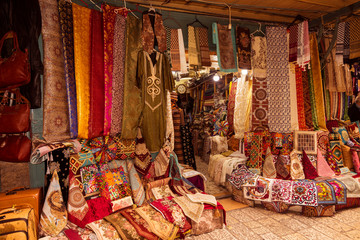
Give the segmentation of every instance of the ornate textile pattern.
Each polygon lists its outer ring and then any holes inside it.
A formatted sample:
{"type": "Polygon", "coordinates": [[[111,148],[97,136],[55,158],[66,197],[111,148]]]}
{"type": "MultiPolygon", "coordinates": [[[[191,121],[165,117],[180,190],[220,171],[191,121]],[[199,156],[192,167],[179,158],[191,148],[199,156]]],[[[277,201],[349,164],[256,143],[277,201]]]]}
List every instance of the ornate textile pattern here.
{"type": "Polygon", "coordinates": [[[236,41],[238,57],[238,68],[243,69],[251,69],[251,49],[250,32],[248,28],[244,28],[237,26],[236,31],[236,41]]]}
{"type": "Polygon", "coordinates": [[[167,239],[172,240],[176,238],[177,233],[179,229],[179,227],[173,224],[168,221],[157,211],[149,205],[145,205],[134,210],[149,224],[151,231],[161,238],[162,239],[167,239]]]}
{"type": "Polygon", "coordinates": [[[71,3],[64,1],[59,1],[58,4],[61,29],[62,42],[64,58],[65,71],[65,75],[67,95],[68,106],[69,112],[70,136],[72,138],[76,138],[78,130],[77,115],[76,92],[75,78],[74,57],[74,51],[73,28],[73,22],[72,7],[71,3]]]}
{"type": "Polygon", "coordinates": [[[325,155],[326,157],[329,147],[330,149],[329,136],[329,132],[327,131],[318,131],[317,134],[317,146],[318,150],[320,150],[324,157],[325,155]]]}
{"type": "Polygon", "coordinates": [[[142,30],[143,44],[143,50],[150,54],[151,54],[156,45],[158,46],[158,50],[162,53],[166,51],[166,33],[165,29],[163,25],[162,15],[158,13],[155,13],[155,16],[150,16],[148,13],[144,12],[142,16],[143,18],[143,26],[142,30]]]}
{"type": "Polygon", "coordinates": [[[290,173],[288,169],[285,165],[285,161],[282,159],[284,159],[283,155],[279,155],[276,161],[275,165],[277,176],[277,178],[284,179],[289,179],[290,177],[290,173]]]}
{"type": "Polygon", "coordinates": [[[333,177],[334,175],[334,173],[326,161],[319,149],[318,148],[317,159],[317,165],[316,167],[318,175],[324,177],[333,177]]]}
{"type": "Polygon", "coordinates": [[[124,86],[124,69],[126,49],[125,43],[126,23],[126,18],[118,13],[115,18],[114,31],[114,38],[115,39],[113,46],[113,72],[112,93],[111,116],[111,121],[110,134],[115,135],[121,132],[123,112],[123,108],[124,86]]]}
{"type": "Polygon", "coordinates": [[[165,136],[168,141],[170,141],[169,146],[171,153],[174,149],[175,141],[174,123],[173,119],[172,110],[171,100],[170,91],[167,90],[166,93],[166,132],[165,136]]]}
{"type": "Polygon", "coordinates": [[[91,51],[90,34],[91,10],[87,8],[79,6],[80,5],[73,4],[74,35],[74,48],[75,70],[77,101],[78,133],[78,137],[88,139],[89,120],[90,86],[90,72],[91,60],[90,49],[91,51]]]}
{"type": "Polygon", "coordinates": [[[185,196],[180,196],[182,197],[176,197],[172,199],[172,200],[180,206],[183,211],[185,215],[195,222],[198,223],[203,212],[204,208],[204,204],[199,203],[195,203],[190,200],[185,196]]]}
{"type": "Polygon", "coordinates": [[[273,183],[272,185],[271,196],[271,201],[280,201],[286,203],[291,204],[292,196],[292,181],[276,179],[273,183]]]}
{"type": "MultiPolygon", "coordinates": [[[[205,209],[198,223],[196,223],[192,221],[191,225],[192,225],[191,233],[195,235],[199,235],[204,234],[211,232],[212,232],[217,229],[222,229],[224,221],[225,221],[223,213],[224,213],[224,210],[214,209],[205,209]]],[[[217,235],[219,236],[212,236],[217,239],[220,239],[224,236],[217,235]]]]}
{"type": "Polygon", "coordinates": [[[267,68],[267,84],[269,104],[268,122],[270,131],[283,133],[291,131],[290,101],[290,91],[288,63],[287,33],[285,27],[266,27],[267,39],[267,52],[266,56],[267,68]]]}
{"type": "Polygon", "coordinates": [[[114,142],[115,140],[117,150],[116,157],[121,160],[132,159],[135,157],[136,141],[131,139],[121,139],[119,138],[121,137],[118,136],[114,137],[114,142]]]}
{"type": "Polygon", "coordinates": [[[333,179],[329,180],[325,180],[333,187],[335,194],[336,200],[336,204],[346,204],[347,194],[347,190],[345,185],[340,181],[336,179],[333,179]]]}
{"type": "Polygon", "coordinates": [[[241,77],[241,79],[238,79],[237,84],[237,90],[235,99],[234,116],[234,127],[235,137],[240,139],[243,138],[245,131],[246,111],[246,106],[248,102],[247,100],[248,90],[249,81],[245,81],[245,77],[241,77]]]}
{"type": "Polygon", "coordinates": [[[136,230],[138,234],[142,237],[146,239],[153,240],[158,240],[158,238],[154,233],[153,234],[149,225],[135,210],[131,209],[121,210],[120,212],[131,224],[136,230]]]}
{"type": "MultiPolygon", "coordinates": [[[[335,206],[333,205],[320,205],[316,207],[306,206],[304,206],[302,210],[302,214],[305,216],[310,217],[320,217],[333,216],[335,212],[335,206]]],[[[337,204],[336,206],[338,206],[337,204]]]]}
{"type": "Polygon", "coordinates": [[[344,50],[343,57],[344,63],[347,62],[348,62],[350,53],[350,24],[349,22],[345,22],[345,26],[344,39],[344,50]]]}
{"type": "Polygon", "coordinates": [[[126,47],[125,68],[124,91],[124,95],[123,102],[126,103],[123,107],[123,116],[122,125],[121,138],[126,139],[135,139],[137,135],[138,122],[141,112],[141,98],[140,91],[136,85],[136,79],[137,57],[138,52],[141,48],[141,22],[130,14],[126,20],[126,47]]]}
{"type": "Polygon", "coordinates": [[[337,36],[336,45],[336,62],[339,64],[344,64],[343,60],[344,50],[344,43],[345,31],[345,27],[346,23],[344,22],[340,22],[338,26],[337,36]]]}
{"type": "Polygon", "coordinates": [[[197,193],[195,194],[186,194],[186,195],[192,202],[208,204],[213,206],[216,207],[217,205],[217,203],[216,198],[212,195],[205,194],[201,193],[197,193]]]}
{"type": "Polygon", "coordinates": [[[180,71],[181,69],[180,63],[180,59],[179,42],[178,29],[171,29],[171,44],[170,49],[171,63],[171,67],[172,71],[180,71]]]}
{"type": "Polygon", "coordinates": [[[303,94],[304,110],[305,116],[305,120],[306,126],[308,130],[314,130],[314,127],[312,115],[312,111],[310,97],[310,88],[308,79],[308,75],[307,71],[303,71],[302,74],[302,78],[303,94]]]}
{"type": "Polygon", "coordinates": [[[134,166],[134,164],[133,160],[129,159],[125,161],[126,162],[129,176],[132,193],[132,196],[136,205],[141,206],[145,199],[145,192],[144,187],[139,175],[134,166]]]}
{"type": "Polygon", "coordinates": [[[234,27],[230,30],[228,29],[228,25],[221,25],[217,23],[213,23],[212,27],[213,29],[213,43],[217,45],[217,50],[218,62],[220,69],[220,71],[225,72],[237,72],[236,49],[235,42],[235,38],[234,27]]]}
{"type": "Polygon", "coordinates": [[[250,168],[254,168],[261,169],[262,167],[262,136],[258,135],[254,135],[252,138],[250,148],[250,156],[247,162],[247,166],[250,168]]]}
{"type": "MultiPolygon", "coordinates": [[[[176,107],[173,106],[172,111],[174,127],[174,151],[178,157],[179,161],[182,162],[184,161],[182,145],[181,140],[181,134],[180,130],[181,126],[181,113],[179,113],[183,110],[176,107]]],[[[210,138],[205,138],[204,142],[206,143],[206,140],[210,138]]],[[[202,158],[205,160],[206,162],[206,158],[202,158]]],[[[205,143],[204,146],[207,146],[205,143]]],[[[203,148],[206,149],[206,147],[203,148]]]]}
{"type": "Polygon", "coordinates": [[[269,105],[268,99],[267,86],[266,79],[264,78],[259,78],[253,77],[252,98],[252,131],[256,131],[268,129],[268,103],[269,105]]]}
{"type": "Polygon", "coordinates": [[[293,133],[276,133],[272,132],[271,135],[271,151],[273,155],[289,155],[293,148],[293,133]]]}
{"type": "Polygon", "coordinates": [[[151,191],[155,199],[160,199],[171,196],[174,197],[175,195],[171,190],[169,186],[170,185],[162,185],[164,186],[155,187],[151,188],[151,191]]]}
{"type": "MultiPolygon", "coordinates": [[[[152,189],[154,188],[158,188],[155,190],[157,194],[159,192],[159,195],[161,195],[164,191],[162,193],[161,190],[163,190],[159,188],[157,187],[167,186],[169,185],[169,181],[172,179],[169,177],[168,178],[164,178],[159,180],[157,180],[147,183],[146,188],[146,199],[151,201],[156,199],[155,198],[152,189]],[[160,191],[156,191],[158,190],[160,191]]],[[[170,189],[164,188],[165,194],[169,194],[166,196],[172,196],[172,193],[170,189]]]]}
{"type": "Polygon", "coordinates": [[[317,113],[317,108],[315,99],[314,82],[313,83],[312,69],[307,69],[308,81],[309,87],[310,99],[312,115],[312,119],[315,131],[319,129],[317,113]]]}
{"type": "Polygon", "coordinates": [[[99,167],[96,165],[91,165],[84,167],[83,167],[80,169],[81,179],[82,184],[83,182],[84,192],[86,195],[94,193],[97,193],[99,189],[98,186],[96,179],[96,173],[98,173],[100,169],[100,171],[108,169],[108,165],[104,164],[106,165],[100,165],[99,167]]]}
{"type": "Polygon", "coordinates": [[[294,130],[299,130],[298,114],[297,107],[297,100],[296,93],[297,95],[296,84],[296,68],[294,63],[290,63],[289,66],[289,78],[290,94],[291,98],[290,99],[290,107],[291,125],[291,129],[294,130]]]}
{"type": "Polygon", "coordinates": [[[92,151],[94,154],[95,159],[97,163],[102,164],[109,162],[112,160],[115,160],[117,151],[117,147],[115,142],[113,138],[109,136],[102,136],[104,137],[100,137],[92,139],[89,144],[92,149],[92,151]]]}
{"type": "Polygon", "coordinates": [[[230,84],[230,88],[228,104],[227,109],[227,121],[229,125],[229,130],[232,131],[233,131],[234,117],[235,100],[237,89],[237,82],[231,82],[230,84]]]}
{"type": "Polygon", "coordinates": [[[196,35],[195,31],[195,27],[194,27],[190,25],[188,27],[188,44],[189,66],[193,66],[191,67],[197,66],[201,63],[200,56],[200,49],[197,48],[196,35]]]}
{"type": "Polygon", "coordinates": [[[231,176],[228,181],[237,189],[241,189],[241,185],[242,185],[255,176],[255,174],[250,171],[245,165],[241,165],[241,167],[235,170],[231,175],[231,176]]]}
{"type": "Polygon", "coordinates": [[[291,203],[297,205],[314,206],[318,206],[317,198],[318,198],[317,190],[315,182],[312,182],[304,180],[294,180],[293,183],[292,194],[292,198],[291,203]]]}
{"type": "Polygon", "coordinates": [[[125,208],[133,206],[133,204],[134,204],[131,196],[129,196],[113,201],[112,202],[112,211],[115,212],[125,208]]]}
{"type": "Polygon", "coordinates": [[[208,28],[198,27],[197,26],[196,31],[198,31],[199,39],[200,50],[201,66],[209,67],[211,66],[210,53],[208,41],[208,28]]]}
{"type": "Polygon", "coordinates": [[[341,140],[343,144],[346,144],[350,139],[349,135],[345,127],[339,127],[337,128],[333,127],[333,132],[338,133],[340,136],[341,140]]]}
{"type": "Polygon", "coordinates": [[[105,97],[104,118],[104,135],[108,135],[110,133],[111,123],[112,97],[113,75],[113,61],[114,39],[114,35],[115,19],[116,15],[115,11],[116,7],[113,7],[103,3],[102,8],[103,13],[104,45],[104,81],[105,83],[104,88],[105,92],[104,93],[105,97]]]}
{"type": "Polygon", "coordinates": [[[104,98],[104,56],[104,43],[103,32],[102,13],[98,11],[94,10],[91,13],[91,57],[90,80],[90,108],[89,125],[89,129],[88,138],[92,138],[102,136],[104,131],[104,105],[105,107],[104,98]]]}
{"type": "Polygon", "coordinates": [[[261,177],[259,177],[256,182],[256,186],[252,187],[244,186],[243,189],[244,193],[244,197],[248,199],[255,200],[270,202],[272,193],[271,194],[272,186],[275,180],[273,179],[269,179],[261,177]]]}
{"type": "Polygon", "coordinates": [[[340,168],[344,166],[342,152],[341,148],[340,141],[331,141],[330,139],[330,146],[331,156],[334,158],[336,162],[338,167],[340,167],[340,168]]]}
{"type": "Polygon", "coordinates": [[[195,158],[192,141],[192,136],[190,132],[190,128],[188,122],[187,124],[180,127],[181,131],[181,135],[183,151],[184,155],[184,163],[196,169],[196,163],[195,158]]]}
{"type": "Polygon", "coordinates": [[[358,17],[353,17],[349,22],[350,40],[350,57],[348,58],[353,59],[359,57],[360,57],[360,35],[357,30],[359,28],[360,24],[360,18],[358,17]]]}
{"type": "Polygon", "coordinates": [[[118,212],[117,212],[105,217],[104,219],[108,221],[113,225],[120,236],[122,240],[142,240],[145,239],[141,236],[137,234],[136,229],[132,226],[130,222],[118,212]]]}
{"type": "Polygon", "coordinates": [[[326,160],[330,167],[336,175],[339,175],[340,174],[340,170],[337,164],[337,162],[335,158],[332,153],[332,151],[329,146],[329,148],[327,152],[327,156],[326,160]]]}
{"type": "Polygon", "coordinates": [[[294,138],[294,149],[296,149],[299,153],[303,151],[306,151],[306,153],[311,154],[317,154],[317,133],[313,131],[295,131],[294,138]]]}
{"type": "Polygon", "coordinates": [[[296,82],[296,90],[297,102],[298,120],[299,126],[299,130],[307,130],[305,113],[304,104],[303,85],[302,78],[302,74],[301,69],[297,64],[295,68],[296,82]]]}
{"type": "Polygon", "coordinates": [[[297,60],[297,46],[298,30],[298,26],[296,23],[289,28],[290,35],[289,38],[289,62],[296,62],[297,60]]]}
{"type": "Polygon", "coordinates": [[[315,178],[319,177],[316,170],[314,166],[308,157],[305,151],[303,149],[303,156],[302,161],[305,177],[305,179],[315,179],[315,178]]]}
{"type": "Polygon", "coordinates": [[[111,223],[103,219],[99,219],[101,220],[97,220],[88,224],[87,223],[87,227],[94,231],[96,235],[98,240],[121,240],[118,233],[112,225],[111,223]]]}
{"type": "Polygon", "coordinates": [[[149,151],[146,147],[145,141],[141,134],[141,131],[139,127],[138,131],[138,135],[136,140],[135,153],[134,164],[137,171],[141,174],[145,176],[148,172],[150,167],[151,161],[152,159],[149,151]]]}
{"type": "Polygon", "coordinates": [[[291,177],[293,180],[298,179],[305,179],[305,177],[302,164],[298,155],[296,152],[296,150],[293,150],[290,154],[291,164],[290,169],[290,173],[291,177]]]}
{"type": "Polygon", "coordinates": [[[252,64],[251,62],[253,69],[253,74],[254,78],[266,78],[266,71],[267,67],[266,60],[267,45],[265,37],[257,36],[252,36],[251,38],[252,64]]]}
{"type": "Polygon", "coordinates": [[[191,229],[191,226],[189,222],[186,218],[182,211],[182,210],[175,202],[171,200],[172,198],[173,197],[168,197],[162,199],[156,200],[150,203],[150,205],[160,213],[165,219],[179,227],[179,231],[180,233],[184,233],[190,229],[191,229]]]}
{"type": "Polygon", "coordinates": [[[57,141],[70,138],[69,128],[69,112],[68,107],[66,83],[64,67],[64,60],[63,49],[61,41],[58,5],[57,0],[41,0],[39,3],[41,11],[42,27],[42,35],[44,51],[44,75],[43,118],[43,137],[48,141],[57,141]]]}
{"type": "Polygon", "coordinates": [[[180,61],[181,72],[184,73],[188,72],[187,71],[187,67],[185,51],[184,41],[183,36],[182,29],[178,29],[179,45],[180,61]]]}
{"type": "Polygon", "coordinates": [[[268,147],[265,158],[263,166],[263,171],[262,169],[263,175],[264,177],[269,178],[276,178],[276,170],[272,154],[270,148],[268,147]]]}
{"type": "Polygon", "coordinates": [[[334,189],[331,184],[325,181],[317,181],[316,184],[318,195],[318,204],[336,204],[336,201],[334,189]]]}

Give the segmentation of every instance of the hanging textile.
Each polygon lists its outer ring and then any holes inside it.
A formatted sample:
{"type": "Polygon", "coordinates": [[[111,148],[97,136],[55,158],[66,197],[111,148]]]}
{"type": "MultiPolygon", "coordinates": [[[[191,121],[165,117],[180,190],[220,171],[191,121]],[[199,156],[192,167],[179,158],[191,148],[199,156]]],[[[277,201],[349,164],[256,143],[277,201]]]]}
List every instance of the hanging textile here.
{"type": "Polygon", "coordinates": [[[251,119],[252,113],[251,115],[252,99],[252,89],[253,83],[252,85],[252,80],[248,80],[246,85],[247,89],[246,104],[245,121],[244,130],[245,132],[249,132],[251,129],[251,119]]]}
{"type": "Polygon", "coordinates": [[[289,62],[296,62],[297,58],[297,52],[298,46],[297,42],[298,34],[298,25],[292,25],[289,29],[289,62]]]}
{"type": "Polygon", "coordinates": [[[345,31],[345,27],[346,23],[344,22],[342,22],[338,24],[337,38],[336,43],[336,61],[339,65],[344,63],[343,59],[344,51],[344,43],[345,31]]]}
{"type": "Polygon", "coordinates": [[[181,134],[181,121],[182,123],[181,115],[181,111],[183,110],[176,106],[177,98],[177,93],[173,93],[175,92],[171,93],[172,109],[173,122],[174,126],[174,151],[176,154],[178,158],[179,162],[183,163],[184,161],[184,152],[182,147],[181,134]]]}
{"type": "Polygon", "coordinates": [[[312,33],[310,36],[310,42],[311,64],[311,68],[314,88],[316,107],[316,112],[318,121],[319,129],[322,130],[326,130],[325,108],[324,98],[323,91],[323,84],[321,72],[321,67],[320,63],[318,45],[317,40],[316,33],[312,33]]]}
{"type": "Polygon", "coordinates": [[[308,22],[307,20],[303,22],[303,34],[304,39],[303,42],[304,46],[303,59],[303,67],[304,67],[310,63],[310,40],[309,35],[308,22]]]}
{"type": "Polygon", "coordinates": [[[307,130],[305,118],[304,99],[303,87],[302,78],[302,74],[301,69],[297,64],[296,66],[295,72],[296,78],[296,87],[297,107],[297,112],[298,116],[299,130],[307,130]]]}
{"type": "Polygon", "coordinates": [[[57,0],[39,0],[42,18],[42,35],[44,50],[44,85],[43,128],[43,137],[48,141],[57,141],[70,138],[69,127],[69,115],[67,97],[66,84],[64,68],[64,60],[61,41],[58,5],[57,0]]]}
{"type": "Polygon", "coordinates": [[[305,115],[305,119],[307,130],[314,130],[314,126],[312,116],[312,110],[310,98],[310,88],[308,79],[308,75],[307,71],[303,71],[302,74],[302,79],[303,93],[304,109],[305,115]]]}
{"type": "Polygon", "coordinates": [[[238,138],[243,138],[245,131],[246,112],[247,102],[247,93],[249,81],[245,81],[245,76],[242,76],[241,79],[238,79],[237,84],[237,90],[235,99],[234,116],[234,127],[235,137],[238,138]]]}
{"type": "Polygon", "coordinates": [[[234,115],[235,100],[237,89],[237,82],[232,81],[231,83],[230,81],[230,85],[229,89],[230,89],[228,102],[227,111],[227,121],[229,125],[229,129],[231,132],[233,131],[234,115]]]}
{"type": "MultiPolygon", "coordinates": [[[[336,82],[336,78],[334,62],[335,50],[333,49],[330,53],[327,59],[327,63],[325,66],[326,74],[325,85],[329,92],[336,92],[337,90],[336,82]]],[[[324,40],[325,49],[328,49],[330,45],[330,39],[325,38],[327,39],[324,40]]]]}
{"type": "Polygon", "coordinates": [[[126,23],[126,33],[125,37],[126,47],[125,68],[124,87],[124,95],[123,102],[126,103],[123,107],[123,116],[122,125],[121,138],[126,139],[135,139],[137,135],[137,131],[139,118],[141,113],[141,103],[140,90],[136,86],[136,76],[137,56],[138,52],[141,48],[141,21],[130,15],[127,16],[126,23]]]}
{"type": "Polygon", "coordinates": [[[299,65],[302,70],[304,70],[303,58],[304,50],[304,40],[303,23],[305,22],[302,22],[298,24],[298,31],[297,36],[298,34],[297,45],[297,59],[296,61],[298,65],[299,65]]]}
{"type": "Polygon", "coordinates": [[[349,22],[350,40],[350,54],[349,58],[352,59],[359,57],[360,57],[360,35],[358,30],[360,26],[360,17],[353,17],[349,22]]]}
{"type": "Polygon", "coordinates": [[[251,62],[253,69],[253,76],[259,78],[266,78],[266,71],[267,67],[266,62],[266,50],[267,52],[266,38],[264,37],[256,36],[252,36],[251,41],[252,41],[251,45],[252,51],[252,64],[251,62]]]}
{"type": "Polygon", "coordinates": [[[251,120],[252,126],[252,131],[257,131],[264,130],[268,129],[268,96],[266,78],[258,78],[254,77],[253,79],[252,96],[252,122],[251,120]]]}
{"type": "Polygon", "coordinates": [[[317,108],[315,99],[314,84],[312,77],[312,69],[307,69],[308,83],[309,87],[310,99],[311,108],[313,125],[314,125],[314,129],[317,130],[319,129],[318,123],[317,112],[317,108]]]}
{"type": "Polygon", "coordinates": [[[112,96],[113,74],[113,70],[114,64],[113,66],[114,34],[114,30],[116,13],[115,12],[116,7],[113,7],[103,3],[102,8],[103,13],[104,39],[104,80],[105,84],[104,88],[105,92],[104,94],[105,98],[104,113],[104,135],[108,135],[110,133],[111,125],[112,96]]]}
{"type": "Polygon", "coordinates": [[[290,98],[290,92],[288,62],[288,56],[287,35],[286,28],[282,27],[267,27],[266,31],[267,33],[267,86],[269,97],[269,111],[268,116],[269,130],[272,132],[286,133],[291,131],[290,98]]]}
{"type": "Polygon", "coordinates": [[[162,15],[158,13],[155,13],[155,16],[151,15],[150,16],[148,12],[143,12],[142,19],[143,23],[142,28],[143,46],[143,50],[149,53],[149,54],[152,53],[155,48],[155,46],[158,46],[158,51],[162,53],[166,51],[166,33],[165,29],[163,25],[162,15]]]}
{"type": "Polygon", "coordinates": [[[243,28],[238,26],[236,29],[236,41],[238,57],[238,68],[243,69],[251,69],[251,49],[250,32],[248,28],[243,28]]]}
{"type": "Polygon", "coordinates": [[[174,149],[174,143],[175,139],[174,132],[174,125],[172,111],[172,107],[171,100],[170,91],[166,91],[166,113],[166,132],[165,136],[170,142],[169,146],[171,153],[174,149]]]}
{"type": "Polygon", "coordinates": [[[74,34],[74,47],[75,69],[76,88],[77,98],[78,132],[78,137],[83,138],[88,138],[88,134],[89,112],[90,93],[89,89],[90,83],[90,67],[91,63],[90,42],[90,24],[91,10],[87,8],[74,4],[73,3],[74,34]]]}
{"type": "Polygon", "coordinates": [[[156,52],[156,62],[154,65],[148,52],[143,51],[138,53],[138,61],[137,78],[142,94],[143,107],[142,112],[142,132],[146,145],[150,151],[158,152],[164,143],[166,128],[166,90],[172,91],[174,87],[174,83],[168,61],[164,54],[156,52]]]}
{"type": "Polygon", "coordinates": [[[124,71],[125,57],[126,45],[125,47],[126,18],[120,14],[117,14],[115,18],[114,33],[114,39],[117,39],[114,41],[113,52],[114,57],[113,62],[113,77],[112,88],[111,123],[110,134],[115,135],[121,132],[123,112],[123,108],[124,86],[124,71]]]}
{"type": "Polygon", "coordinates": [[[350,24],[349,22],[345,22],[345,26],[344,39],[344,50],[343,59],[344,63],[348,63],[350,54],[350,24]]]}
{"type": "Polygon", "coordinates": [[[126,161],[128,173],[129,176],[132,193],[132,197],[134,201],[134,203],[138,206],[142,205],[145,199],[145,192],[143,184],[141,179],[138,173],[135,168],[134,164],[134,160],[130,159],[127,159],[126,161]]]}
{"type": "Polygon", "coordinates": [[[194,27],[190,25],[188,27],[188,52],[189,62],[189,66],[199,66],[201,62],[200,55],[200,49],[197,48],[198,44],[196,40],[196,34],[195,27],[194,27]]]}
{"type": "Polygon", "coordinates": [[[181,70],[180,57],[179,42],[179,38],[178,33],[179,33],[178,29],[171,29],[171,46],[170,50],[171,60],[172,68],[171,66],[172,71],[179,71],[181,70]]]}
{"type": "Polygon", "coordinates": [[[183,36],[182,29],[178,29],[179,46],[180,62],[180,70],[182,73],[186,73],[187,71],[187,67],[185,51],[184,41],[183,36]]]}
{"type": "Polygon", "coordinates": [[[58,3],[60,22],[60,26],[62,38],[62,44],[64,57],[65,75],[66,86],[67,94],[67,101],[69,113],[70,138],[76,138],[78,133],[77,111],[76,94],[75,76],[74,61],[74,51],[73,28],[73,24],[72,7],[71,3],[64,1],[59,1],[58,3]]]}
{"type": "Polygon", "coordinates": [[[94,10],[91,13],[91,56],[90,79],[90,105],[89,130],[88,137],[89,139],[97,137],[102,136],[104,132],[104,105],[105,107],[104,98],[104,53],[103,34],[102,13],[94,10]]]}
{"type": "Polygon", "coordinates": [[[352,96],[353,94],[353,86],[351,73],[349,64],[344,64],[343,69],[343,73],[345,77],[346,89],[346,95],[348,96],[352,96]]]}
{"type": "Polygon", "coordinates": [[[213,30],[213,42],[217,47],[217,54],[218,62],[220,69],[220,71],[225,72],[237,72],[237,64],[236,53],[235,38],[234,27],[230,30],[228,29],[228,25],[221,25],[214,22],[212,26],[213,30]]]}
{"type": "Polygon", "coordinates": [[[198,31],[199,41],[200,50],[201,66],[209,67],[211,66],[210,53],[208,39],[208,28],[198,27],[197,26],[196,31],[198,31]]]}
{"type": "Polygon", "coordinates": [[[289,66],[289,76],[290,96],[290,106],[291,126],[291,130],[293,131],[295,130],[299,130],[298,114],[297,105],[297,98],[296,91],[297,93],[296,84],[296,68],[294,63],[290,63],[289,66]]]}

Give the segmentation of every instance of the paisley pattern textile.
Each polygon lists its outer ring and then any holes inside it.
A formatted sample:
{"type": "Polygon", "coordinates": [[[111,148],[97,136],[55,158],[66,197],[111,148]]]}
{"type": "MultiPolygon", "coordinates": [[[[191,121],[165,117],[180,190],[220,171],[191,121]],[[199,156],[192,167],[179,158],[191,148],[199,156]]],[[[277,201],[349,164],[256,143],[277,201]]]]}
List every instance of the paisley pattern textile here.
{"type": "Polygon", "coordinates": [[[318,195],[318,204],[336,204],[336,201],[334,189],[332,186],[332,185],[325,181],[317,181],[316,184],[318,195]]]}
{"type": "Polygon", "coordinates": [[[166,33],[165,29],[163,25],[162,15],[158,13],[155,13],[155,16],[148,13],[144,12],[142,18],[143,23],[142,28],[143,46],[143,50],[150,54],[155,48],[156,44],[158,46],[158,50],[162,53],[166,51],[166,33]]]}
{"type": "Polygon", "coordinates": [[[59,18],[58,4],[56,0],[41,0],[39,3],[41,12],[42,26],[42,35],[44,51],[44,77],[43,116],[43,137],[48,141],[57,141],[70,138],[69,116],[64,65],[64,61],[63,48],[61,42],[61,36],[59,18]]]}

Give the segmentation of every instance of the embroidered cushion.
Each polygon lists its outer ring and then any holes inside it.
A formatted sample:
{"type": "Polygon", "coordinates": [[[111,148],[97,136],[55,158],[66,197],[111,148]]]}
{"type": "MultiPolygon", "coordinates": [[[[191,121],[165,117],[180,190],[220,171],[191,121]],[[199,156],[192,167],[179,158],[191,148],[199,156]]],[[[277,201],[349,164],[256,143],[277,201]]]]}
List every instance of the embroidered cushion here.
{"type": "Polygon", "coordinates": [[[341,144],[341,148],[343,159],[344,166],[349,168],[350,170],[354,169],[353,161],[351,152],[351,148],[348,146],[341,144]]]}
{"type": "Polygon", "coordinates": [[[99,165],[93,164],[95,165],[91,165],[84,167],[83,166],[80,170],[82,185],[83,183],[84,192],[86,195],[99,193],[98,192],[99,190],[98,185],[96,179],[96,174],[100,171],[108,169],[108,165],[99,165]]]}
{"type": "Polygon", "coordinates": [[[335,132],[339,134],[342,142],[343,144],[347,144],[345,143],[350,140],[349,134],[348,133],[345,127],[333,127],[333,132],[335,132]]]}

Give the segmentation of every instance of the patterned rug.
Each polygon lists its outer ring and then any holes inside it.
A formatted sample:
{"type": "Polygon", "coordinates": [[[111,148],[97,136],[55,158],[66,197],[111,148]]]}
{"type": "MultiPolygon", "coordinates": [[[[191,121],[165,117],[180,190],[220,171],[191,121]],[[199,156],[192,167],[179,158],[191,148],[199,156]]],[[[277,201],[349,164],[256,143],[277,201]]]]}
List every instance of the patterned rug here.
{"type": "Polygon", "coordinates": [[[268,128],[268,98],[267,87],[266,78],[255,78],[254,76],[253,81],[253,85],[252,106],[252,131],[260,130],[264,130],[268,128]]]}

